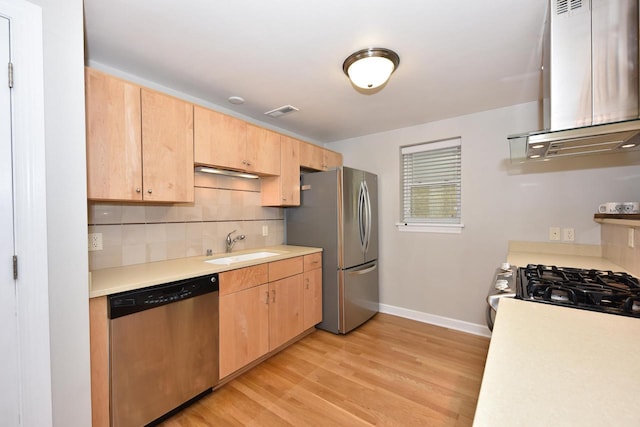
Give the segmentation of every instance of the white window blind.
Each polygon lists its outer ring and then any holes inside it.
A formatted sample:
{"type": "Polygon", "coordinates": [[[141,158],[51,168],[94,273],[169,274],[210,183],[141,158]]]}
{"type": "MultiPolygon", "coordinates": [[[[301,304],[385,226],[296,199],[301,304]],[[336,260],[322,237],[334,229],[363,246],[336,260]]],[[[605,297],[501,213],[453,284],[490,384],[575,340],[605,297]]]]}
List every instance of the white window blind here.
{"type": "Polygon", "coordinates": [[[449,224],[461,226],[461,138],[456,138],[404,147],[401,148],[402,164],[402,207],[403,225],[428,225],[432,224],[445,225],[449,224]]]}

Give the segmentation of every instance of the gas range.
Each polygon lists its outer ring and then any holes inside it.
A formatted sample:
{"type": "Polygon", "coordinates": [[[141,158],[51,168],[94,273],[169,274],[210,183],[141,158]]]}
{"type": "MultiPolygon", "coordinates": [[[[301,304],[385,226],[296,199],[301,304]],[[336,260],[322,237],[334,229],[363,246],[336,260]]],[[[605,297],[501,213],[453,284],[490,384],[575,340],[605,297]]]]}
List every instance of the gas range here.
{"type": "Polygon", "coordinates": [[[525,267],[519,268],[516,280],[516,298],[524,300],[551,304],[640,318],[640,284],[638,279],[626,273],[589,269],[540,265],[541,264],[530,264],[525,267]]]}
{"type": "Polygon", "coordinates": [[[492,330],[496,312],[501,298],[515,298],[523,300],[626,316],[640,318],[640,284],[638,278],[623,272],[615,272],[604,270],[551,266],[536,264],[530,264],[520,268],[505,263],[497,271],[487,299],[487,326],[492,330]]]}

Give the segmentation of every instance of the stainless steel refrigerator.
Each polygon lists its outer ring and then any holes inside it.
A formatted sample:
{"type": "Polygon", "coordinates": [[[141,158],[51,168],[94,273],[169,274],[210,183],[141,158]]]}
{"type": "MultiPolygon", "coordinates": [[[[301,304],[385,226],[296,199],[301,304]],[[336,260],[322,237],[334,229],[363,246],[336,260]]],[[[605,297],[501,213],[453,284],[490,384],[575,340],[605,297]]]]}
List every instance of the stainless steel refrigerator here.
{"type": "Polygon", "coordinates": [[[378,312],[379,304],[378,271],[378,252],[377,175],[345,166],[335,170],[301,174],[301,202],[299,207],[285,209],[286,244],[319,247],[323,248],[323,319],[318,327],[334,333],[347,333],[368,320],[378,312]]]}

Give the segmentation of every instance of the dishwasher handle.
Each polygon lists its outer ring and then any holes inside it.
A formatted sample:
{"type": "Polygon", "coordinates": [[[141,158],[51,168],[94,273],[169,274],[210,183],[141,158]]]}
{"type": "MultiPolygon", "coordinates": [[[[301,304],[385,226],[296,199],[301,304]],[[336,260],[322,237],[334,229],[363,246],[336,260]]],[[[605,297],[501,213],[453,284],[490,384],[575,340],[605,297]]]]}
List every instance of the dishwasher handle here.
{"type": "Polygon", "coordinates": [[[108,317],[113,319],[172,303],[177,302],[219,290],[219,280],[218,273],[186,279],[139,289],[113,294],[108,297],[109,304],[108,317]]]}

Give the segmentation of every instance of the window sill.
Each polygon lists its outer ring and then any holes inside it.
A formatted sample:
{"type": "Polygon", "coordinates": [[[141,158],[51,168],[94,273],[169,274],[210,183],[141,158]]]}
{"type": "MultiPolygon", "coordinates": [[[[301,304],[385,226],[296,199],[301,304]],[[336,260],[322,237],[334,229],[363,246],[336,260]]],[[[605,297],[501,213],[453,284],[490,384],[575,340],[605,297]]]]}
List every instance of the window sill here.
{"type": "Polygon", "coordinates": [[[464,228],[464,224],[429,224],[407,223],[396,223],[396,226],[399,231],[406,232],[418,232],[435,233],[456,234],[460,234],[464,228]]]}

